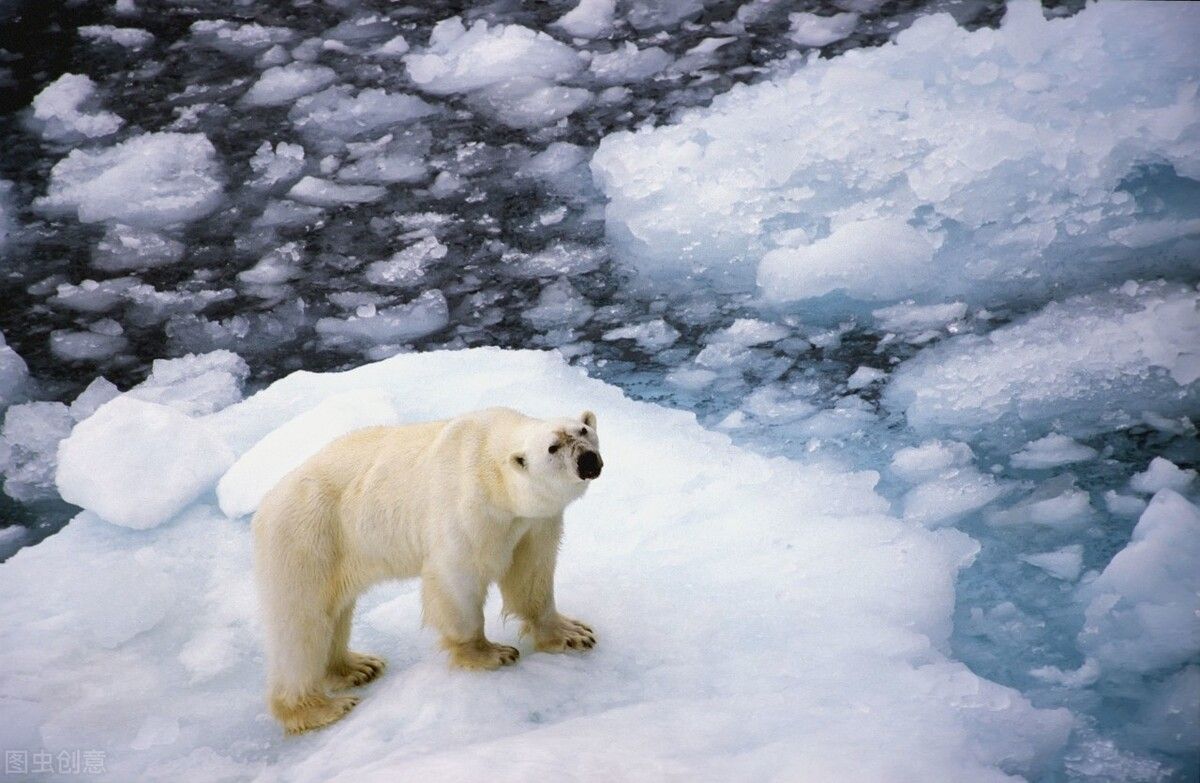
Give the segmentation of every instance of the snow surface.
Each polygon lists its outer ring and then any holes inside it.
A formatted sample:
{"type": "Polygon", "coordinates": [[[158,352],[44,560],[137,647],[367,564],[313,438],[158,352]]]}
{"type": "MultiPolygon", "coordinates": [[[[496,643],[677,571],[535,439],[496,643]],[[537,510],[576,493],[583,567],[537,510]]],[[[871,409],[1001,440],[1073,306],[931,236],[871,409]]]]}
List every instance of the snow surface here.
{"type": "Polygon", "coordinates": [[[790,75],[731,91],[669,125],[611,134],[602,141],[590,165],[605,193],[607,236],[620,257],[659,284],[696,274],[721,287],[756,291],[772,303],[807,302],[840,313],[860,302],[1020,299],[1042,301],[1059,285],[1116,281],[1138,274],[1175,273],[1182,264],[1195,271],[1196,202],[1169,183],[1172,177],[1200,179],[1200,65],[1185,42],[1200,38],[1200,12],[1189,4],[1096,3],[1067,18],[1045,19],[1038,2],[1010,2],[1000,29],[964,30],[947,13],[922,17],[889,44],[804,63],[790,75]],[[1156,167],[1174,170],[1139,196],[1133,183],[1156,167]]]}
{"type": "MultiPolygon", "coordinates": [[[[0,679],[9,716],[0,729],[5,747],[76,745],[107,748],[105,780],[184,777],[202,767],[210,779],[315,781],[490,777],[515,781],[569,758],[573,774],[587,778],[629,778],[650,769],[699,780],[747,779],[768,774],[858,780],[1009,780],[1012,774],[1035,775],[1066,741],[1073,721],[1066,710],[1038,710],[1016,692],[988,682],[946,656],[956,574],[977,552],[972,540],[956,530],[927,531],[892,518],[873,489],[877,475],[754,455],[699,427],[691,415],[631,400],[547,354],[482,350],[404,355],[339,374],[296,373],[245,401],[198,420],[146,402],[116,399],[78,427],[64,448],[63,494],[97,470],[87,498],[100,508],[129,510],[131,494],[160,510],[126,522],[164,522],[148,530],[121,530],[89,510],[43,544],[19,552],[1,568],[4,664],[0,679]],[[336,395],[369,394],[381,404],[384,390],[400,421],[427,419],[491,404],[513,404],[537,416],[592,407],[599,415],[609,471],[569,513],[557,586],[560,604],[598,628],[602,644],[586,657],[526,654],[510,671],[483,674],[450,671],[430,632],[421,630],[415,585],[395,583],[375,589],[360,603],[353,645],[388,656],[392,666],[347,720],[308,738],[286,741],[264,712],[262,661],[245,520],[228,520],[213,507],[214,470],[189,506],[176,483],[130,482],[131,475],[162,477],[183,444],[173,438],[204,435],[265,466],[285,457],[281,426],[298,416],[331,437],[344,406],[316,407],[336,395]],[[136,475],[113,470],[140,454],[136,475]],[[146,422],[165,427],[143,445],[146,422]],[[94,688],[96,671],[120,687],[94,688]]],[[[492,604],[487,620],[494,639],[517,641],[492,604]]],[[[194,449],[184,462],[198,468],[202,459],[194,449]]]]}

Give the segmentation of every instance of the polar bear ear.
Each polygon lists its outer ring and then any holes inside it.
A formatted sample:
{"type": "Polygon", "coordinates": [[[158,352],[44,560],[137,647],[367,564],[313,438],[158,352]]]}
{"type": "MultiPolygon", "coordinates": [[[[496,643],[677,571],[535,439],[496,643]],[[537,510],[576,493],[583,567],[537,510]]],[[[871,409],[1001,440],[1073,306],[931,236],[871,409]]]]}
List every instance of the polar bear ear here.
{"type": "Polygon", "coordinates": [[[586,410],[580,415],[580,420],[587,426],[592,427],[596,427],[596,416],[591,410],[586,410]]]}
{"type": "Polygon", "coordinates": [[[513,465],[521,469],[526,469],[526,460],[524,454],[520,453],[514,453],[510,458],[513,465]]]}

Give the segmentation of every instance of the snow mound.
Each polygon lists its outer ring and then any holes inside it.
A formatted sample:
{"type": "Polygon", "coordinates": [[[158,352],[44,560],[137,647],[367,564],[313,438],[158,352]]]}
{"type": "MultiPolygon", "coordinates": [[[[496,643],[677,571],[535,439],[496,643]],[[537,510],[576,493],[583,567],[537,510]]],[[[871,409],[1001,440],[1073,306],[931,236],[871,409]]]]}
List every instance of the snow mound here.
{"type": "Polygon", "coordinates": [[[66,73],[45,87],[32,101],[33,119],[43,138],[51,141],[70,142],[100,138],[113,134],[124,124],[124,120],[115,114],[103,110],[86,108],[96,104],[96,85],[88,76],[66,73]]]}
{"type": "MultiPolygon", "coordinates": [[[[479,350],[402,355],[344,373],[297,373],[199,422],[164,407],[155,412],[174,423],[142,446],[160,459],[138,469],[157,478],[189,426],[200,426],[246,458],[260,442],[263,466],[290,458],[263,439],[308,410],[307,433],[329,426],[345,407],[310,413],[332,396],[383,390],[401,421],[440,418],[488,405],[508,404],[542,417],[590,408],[598,412],[608,470],[583,500],[570,509],[558,575],[558,603],[598,628],[602,644],[587,657],[535,655],[492,603],[486,615],[491,636],[524,648],[519,666],[487,676],[450,671],[430,631],[422,630],[415,584],[382,585],[360,600],[353,645],[388,656],[392,664],[348,719],[301,741],[287,741],[265,713],[260,631],[253,599],[248,526],[195,503],[166,524],[143,531],[119,530],[86,511],[57,535],[0,565],[0,643],[5,651],[0,686],[18,719],[0,725],[5,747],[103,747],[109,780],[177,779],[202,767],[207,778],[305,781],[496,778],[517,781],[566,757],[581,779],[631,779],[650,768],[700,780],[753,779],[770,772],[786,778],[1004,781],[1015,775],[1036,776],[1065,743],[1073,721],[1067,710],[1038,710],[1015,691],[987,682],[947,657],[956,572],[971,560],[978,546],[958,530],[929,531],[888,517],[873,474],[761,457],[699,427],[692,415],[631,400],[549,354],[479,350]],[[96,688],[97,670],[125,687],[96,688]]],[[[81,461],[93,468],[127,456],[146,430],[117,426],[81,461]]],[[[114,497],[146,491],[116,474],[92,482],[97,493],[114,497]]],[[[154,406],[122,399],[108,406],[154,406]]]]}
{"type": "Polygon", "coordinates": [[[732,90],[667,126],[614,133],[601,141],[591,167],[607,197],[606,230],[618,256],[661,285],[697,275],[725,289],[759,291],[768,302],[804,302],[837,313],[910,297],[923,305],[959,298],[975,304],[1003,297],[1042,302],[1059,290],[1196,268],[1200,212],[1189,194],[1200,178],[1200,65],[1191,42],[1200,38],[1200,8],[1191,4],[1093,3],[1070,17],[1047,20],[1036,1],[1010,2],[1001,28],[967,31],[947,13],[921,17],[884,47],[857,49],[826,60],[808,59],[790,75],[732,90]]]}
{"type": "Polygon", "coordinates": [[[1135,526],[1131,542],[1112,559],[1100,576],[1080,589],[1080,596],[1085,602],[1085,624],[1077,639],[1080,648],[1107,669],[1143,673],[1175,668],[1195,660],[1200,653],[1200,520],[1200,510],[1176,492],[1166,488],[1155,495],[1135,526]]]}
{"type": "Polygon", "coordinates": [[[37,199],[35,206],[49,213],[76,213],[80,221],[91,223],[112,220],[143,228],[158,228],[203,217],[214,211],[222,201],[221,173],[215,149],[204,134],[163,132],[142,134],[114,146],[95,150],[76,149],[52,168],[47,196],[37,199]]]}
{"type": "Polygon", "coordinates": [[[365,389],[333,395],[272,431],[239,458],[217,483],[217,495],[220,509],[226,516],[237,517],[249,514],[256,510],[264,495],[288,473],[337,437],[363,427],[398,423],[398,417],[386,391],[365,389]]]}
{"type": "Polygon", "coordinates": [[[886,406],[906,413],[909,424],[920,433],[945,433],[968,442],[981,438],[1015,445],[1054,428],[1069,436],[1084,437],[1141,422],[1147,412],[1176,417],[1195,411],[1200,401],[1200,296],[1194,288],[1161,283],[1124,285],[1120,288],[1052,303],[1034,315],[980,336],[958,336],[926,349],[896,369],[882,397],[886,406]]]}
{"type": "Polygon", "coordinates": [[[76,427],[59,446],[56,482],[61,498],[95,513],[99,517],[113,524],[136,529],[152,528],[172,518],[208,490],[233,462],[233,455],[220,438],[205,425],[172,408],[123,396],[108,402],[76,427]]]}

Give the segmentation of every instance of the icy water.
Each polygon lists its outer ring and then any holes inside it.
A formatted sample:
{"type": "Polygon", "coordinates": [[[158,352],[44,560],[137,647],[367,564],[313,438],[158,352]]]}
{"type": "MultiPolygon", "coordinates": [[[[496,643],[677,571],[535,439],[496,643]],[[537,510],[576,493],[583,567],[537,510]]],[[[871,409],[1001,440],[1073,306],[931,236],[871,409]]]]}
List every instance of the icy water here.
{"type": "MultiPolygon", "coordinates": [[[[737,85],[777,82],[824,59],[885,44],[918,19],[946,10],[962,30],[996,28],[1006,9],[995,2],[700,3],[620,4],[596,32],[554,25],[572,3],[412,4],[342,2],[245,5],[145,2],[4,5],[4,114],[1,118],[4,252],[0,329],[29,376],[0,363],[4,402],[71,403],[101,375],[122,390],[145,381],[155,359],[230,350],[246,363],[216,362],[251,392],[295,370],[342,370],[401,352],[482,346],[549,348],[635,397],[693,411],[703,423],[760,452],[881,472],[879,489],[912,524],[958,527],[979,541],[980,553],[958,579],[952,653],[980,675],[1023,692],[1037,707],[1069,707],[1077,721],[1069,744],[1042,780],[1194,780],[1200,772],[1196,735],[1200,688],[1194,616],[1108,629],[1117,638],[1170,627],[1185,639],[1169,649],[1118,651],[1080,639],[1095,605],[1087,587],[1126,546],[1151,493],[1166,486],[1196,501],[1198,387],[1178,349],[1166,361],[1135,346],[1088,366],[1089,336],[1110,328],[1186,346],[1194,320],[1200,184],[1183,164],[1192,129],[1161,142],[1123,126],[1064,145],[1103,151],[1082,176],[1065,162],[1037,203],[1038,171],[997,171],[995,179],[1029,182],[1030,199],[924,179],[911,223],[937,225],[946,250],[980,264],[949,283],[912,276],[871,290],[779,275],[788,258],[746,274],[737,264],[788,249],[774,231],[839,236],[796,206],[763,201],[721,159],[719,122],[707,126],[703,110],[737,85]],[[50,171],[72,150],[98,150],[160,131],[141,161],[87,192],[50,171]],[[1059,245],[988,233],[1041,210],[1072,239],[1059,245]],[[93,84],[44,104],[40,119],[29,105],[63,74],[87,75],[93,84]],[[1050,386],[1021,399],[1004,372],[1024,362],[1050,386]],[[992,252],[1028,260],[1025,277],[989,273],[992,252]],[[709,151],[681,167],[698,174],[671,176],[671,154],[693,142],[709,151]],[[1091,241],[1090,220],[1109,236],[1147,226],[1142,244],[1091,241]],[[1180,472],[1145,478],[1140,493],[1129,484],[1155,457],[1169,460],[1180,472]],[[748,210],[710,207],[726,175],[748,210]],[[614,133],[674,126],[689,138],[615,137],[614,133]],[[911,399],[909,388],[945,388],[950,401],[911,399]],[[505,25],[554,35],[485,39],[505,25]],[[830,27],[792,14],[858,14],[830,27]],[[497,81],[512,67],[533,80],[517,89],[497,81]],[[1110,271],[1074,273],[1083,258],[1104,258],[1110,271]],[[474,33],[486,40],[456,60],[455,48],[474,33]],[[1142,144],[1154,153],[1125,160],[1120,150],[1142,144]],[[1001,218],[973,207],[980,199],[1000,204],[1001,218]],[[144,30],[122,38],[90,24],[144,30]],[[138,180],[158,178],[163,188],[141,195],[138,180]],[[729,252],[722,243],[742,232],[753,237],[729,252]],[[678,219],[696,198],[698,222],[678,219]],[[460,15],[467,32],[437,24],[460,15]]],[[[5,420],[3,521],[5,555],[54,533],[72,513],[53,490],[53,449],[77,418],[63,406],[46,405],[5,420]]],[[[833,150],[805,170],[821,204],[906,205],[885,185],[849,184],[860,171],[835,168],[833,150]]],[[[752,99],[719,110],[761,136],[766,162],[746,159],[747,177],[803,159],[772,137],[770,110],[752,99]]],[[[821,126],[826,141],[844,133],[853,157],[878,153],[914,175],[934,141],[904,157],[869,138],[851,124],[821,126]]],[[[890,100],[834,69],[826,121],[848,104],[890,100]]],[[[914,39],[896,68],[915,80],[938,47],[914,39]]],[[[1001,58],[971,69],[967,84],[1007,83],[1001,58]]],[[[882,221],[869,227],[908,247],[909,230],[882,221]]],[[[1051,88],[1033,66],[1021,89],[1038,96],[1051,88]]],[[[851,272],[870,282],[889,275],[868,265],[851,272]]],[[[811,264],[858,246],[848,237],[811,264]]],[[[1077,13],[1074,4],[1048,8],[1050,18],[1077,13]]],[[[965,144],[958,159],[987,167],[965,144]]],[[[1096,112],[1081,91],[1062,94],[1096,112]]],[[[1052,116],[1062,134],[1076,117],[1052,116]]],[[[920,116],[915,104],[885,114],[920,116]]],[[[1194,111],[1195,97],[1166,97],[1194,111]]]]}

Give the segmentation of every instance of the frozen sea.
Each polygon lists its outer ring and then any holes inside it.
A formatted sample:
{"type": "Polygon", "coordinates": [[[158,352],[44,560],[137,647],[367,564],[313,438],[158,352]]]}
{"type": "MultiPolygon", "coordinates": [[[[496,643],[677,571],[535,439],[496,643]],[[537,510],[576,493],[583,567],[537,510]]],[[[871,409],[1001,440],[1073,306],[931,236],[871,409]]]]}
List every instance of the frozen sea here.
{"type": "MultiPolygon", "coordinates": [[[[1200,5],[1173,3],[838,0],[832,3],[606,0],[477,3],[120,1],[46,3],[0,0],[0,585],[0,745],[29,779],[204,780],[565,779],[1195,781],[1200,772],[1200,60],[1200,5]],[[353,642],[391,661],[350,718],[313,736],[285,740],[265,712],[260,634],[249,572],[247,517],[272,479],[336,434],[363,425],[444,416],[498,402],[544,416],[596,409],[608,468],[568,518],[559,602],[597,627],[602,643],[591,657],[524,656],[516,668],[484,677],[450,672],[420,618],[414,584],[382,585],[360,601],[353,642]]],[[[516,644],[492,597],[488,633],[516,644]]]]}

